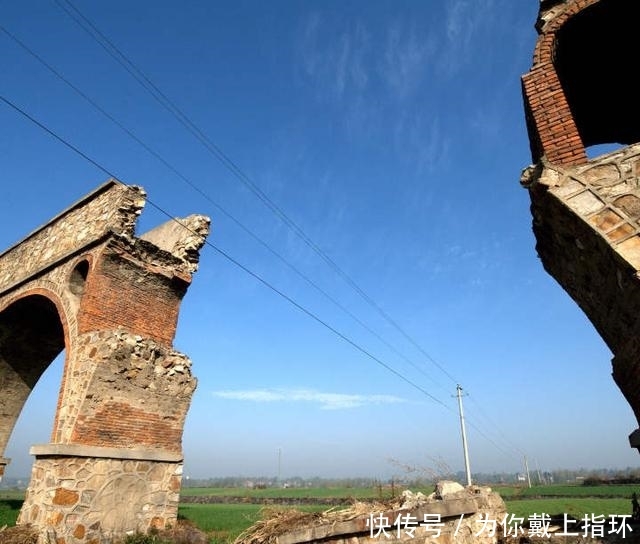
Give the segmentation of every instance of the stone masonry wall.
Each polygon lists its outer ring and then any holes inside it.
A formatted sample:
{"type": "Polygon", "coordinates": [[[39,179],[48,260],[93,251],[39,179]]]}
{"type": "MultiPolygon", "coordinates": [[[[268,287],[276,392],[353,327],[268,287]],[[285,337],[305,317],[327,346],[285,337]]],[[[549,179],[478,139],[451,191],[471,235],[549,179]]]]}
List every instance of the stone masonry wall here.
{"type": "Polygon", "coordinates": [[[70,391],[59,417],[56,437],[59,442],[114,447],[143,447],[180,453],[182,429],[196,381],[191,372],[191,361],[185,356],[143,337],[120,330],[88,333],[78,338],[70,391]]]}
{"type": "Polygon", "coordinates": [[[17,523],[44,527],[43,543],[51,535],[50,541],[64,544],[103,543],[128,531],[146,532],[150,528],[163,528],[167,525],[176,524],[182,465],[177,463],[141,460],[86,457],[47,457],[37,458],[32,469],[31,484],[17,523]]]}
{"type": "Polygon", "coordinates": [[[16,245],[0,254],[0,294],[20,282],[74,252],[89,245],[93,241],[99,240],[112,231],[127,236],[133,236],[134,224],[144,205],[145,192],[140,188],[124,185],[111,180],[61,214],[56,219],[33,233],[16,245]]]}
{"type": "Polygon", "coordinates": [[[640,423],[640,347],[636,339],[640,333],[638,310],[640,306],[640,144],[625,148],[574,167],[562,167],[544,162],[525,171],[522,182],[530,191],[538,253],[546,270],[554,277],[580,306],[614,354],[613,369],[614,379],[627,399],[640,423]]]}

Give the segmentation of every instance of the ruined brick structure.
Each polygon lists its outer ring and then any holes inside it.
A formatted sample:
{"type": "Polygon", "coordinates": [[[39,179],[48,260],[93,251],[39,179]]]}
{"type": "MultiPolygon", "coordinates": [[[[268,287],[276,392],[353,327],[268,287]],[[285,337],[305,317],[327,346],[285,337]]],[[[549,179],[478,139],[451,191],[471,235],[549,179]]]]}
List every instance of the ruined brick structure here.
{"type": "MultiPolygon", "coordinates": [[[[529,191],[538,253],[546,270],[555,278],[583,310],[613,353],[613,377],[640,422],[640,146],[640,108],[633,83],[638,48],[636,36],[640,2],[624,0],[542,0],[536,27],[539,33],[531,70],[522,77],[526,117],[534,165],[523,171],[522,183],[529,191]],[[619,144],[617,150],[589,160],[585,149],[596,144],[619,144]]],[[[640,429],[630,435],[631,446],[640,448],[640,429]]]]}
{"type": "Polygon", "coordinates": [[[175,522],[181,481],[183,424],[196,383],[189,358],[172,349],[180,302],[188,287],[209,228],[209,219],[200,215],[168,222],[140,237],[134,237],[135,222],[145,203],[145,191],[110,180],[0,255],[0,476],[9,460],[1,457],[26,399],[41,375],[56,356],[65,350],[64,367],[50,444],[34,446],[31,451],[35,458],[29,486],[18,524],[33,524],[41,533],[41,542],[71,544],[102,542],[130,531],[143,531],[175,522]]]}

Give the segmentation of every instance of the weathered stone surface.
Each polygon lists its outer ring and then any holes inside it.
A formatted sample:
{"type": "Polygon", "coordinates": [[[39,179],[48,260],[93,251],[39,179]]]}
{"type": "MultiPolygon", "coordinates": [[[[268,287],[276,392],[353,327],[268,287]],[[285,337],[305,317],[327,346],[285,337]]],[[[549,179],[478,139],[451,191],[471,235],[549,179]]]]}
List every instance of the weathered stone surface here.
{"type": "MultiPolygon", "coordinates": [[[[65,506],[73,506],[78,502],[79,496],[77,492],[62,488],[56,488],[54,494],[54,496],[52,500],[52,504],[56,505],[65,506]]],[[[67,477],[69,475],[65,474],[63,476],[67,477]]]]}
{"type": "MultiPolygon", "coordinates": [[[[209,218],[193,215],[177,224],[166,223],[143,240],[134,236],[135,221],[144,206],[145,191],[110,180],[0,256],[0,450],[2,454],[25,400],[48,365],[64,348],[66,355],[51,444],[32,448],[36,458],[19,523],[32,525],[41,533],[41,544],[47,539],[72,544],[103,542],[106,536],[120,536],[129,531],[143,531],[175,522],[182,469],[182,429],[196,381],[191,372],[191,360],[172,349],[179,307],[198,262],[198,253],[208,233],[209,218]]],[[[0,476],[8,461],[0,456],[0,476]]]]}
{"type": "Polygon", "coordinates": [[[161,528],[176,521],[178,502],[176,483],[178,464],[174,462],[138,462],[132,471],[130,461],[121,459],[87,457],[81,458],[55,456],[38,456],[32,472],[41,471],[51,475],[51,480],[37,480],[33,478],[18,523],[30,523],[37,527],[44,526],[59,536],[64,535],[68,543],[74,544],[108,536],[118,536],[124,531],[145,531],[152,527],[161,528]],[[58,484],[64,474],[64,481],[74,486],[76,490],[50,487],[58,484]],[[76,491],[78,482],[84,482],[86,489],[80,492],[76,491]],[[154,484],[150,485],[152,474],[154,484]]]}
{"type": "Polygon", "coordinates": [[[66,257],[113,233],[126,237],[132,237],[136,218],[141,213],[146,195],[142,188],[126,186],[109,181],[64,211],[52,221],[37,229],[17,244],[0,254],[0,286],[1,292],[66,257]]]}
{"type": "Polygon", "coordinates": [[[86,532],[86,530],[85,526],[81,524],[77,524],[72,536],[77,539],[80,540],[84,539],[86,532]]]}
{"type": "Polygon", "coordinates": [[[190,272],[196,272],[199,258],[199,252],[209,231],[210,222],[208,218],[198,215],[192,215],[187,217],[169,221],[158,227],[141,235],[139,239],[147,241],[188,263],[190,272]]]}
{"type": "Polygon", "coordinates": [[[435,499],[445,499],[450,496],[464,491],[464,487],[457,482],[453,481],[444,480],[437,483],[435,490],[435,499]]]}
{"type": "MultiPolygon", "coordinates": [[[[635,164],[640,153],[640,145],[635,145],[618,152],[589,161],[590,164],[615,164],[617,170],[626,174],[617,181],[621,191],[609,191],[613,187],[591,182],[581,176],[580,168],[564,167],[558,184],[553,187],[535,181],[529,185],[538,253],[546,270],[553,275],[585,312],[614,354],[614,378],[634,410],[636,417],[640,417],[640,399],[636,391],[640,385],[628,370],[640,353],[631,352],[629,341],[640,332],[640,323],[637,310],[640,304],[640,285],[638,277],[640,270],[640,205],[640,184],[635,167],[625,167],[635,164]],[[573,181],[585,186],[581,193],[602,204],[598,208],[572,205],[571,198],[560,189],[573,181]]],[[[542,177],[545,171],[555,169],[554,165],[543,162],[542,177]]]]}

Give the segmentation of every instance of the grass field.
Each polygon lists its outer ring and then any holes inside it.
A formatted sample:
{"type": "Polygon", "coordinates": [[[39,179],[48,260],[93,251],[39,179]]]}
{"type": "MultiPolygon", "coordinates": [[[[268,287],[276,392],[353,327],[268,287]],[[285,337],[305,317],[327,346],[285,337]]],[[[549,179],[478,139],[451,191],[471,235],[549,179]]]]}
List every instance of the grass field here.
{"type": "MultiPolygon", "coordinates": [[[[200,529],[209,533],[214,542],[231,542],[243,531],[262,518],[264,507],[260,505],[250,504],[181,504],[179,508],[179,516],[192,522],[200,529]]],[[[326,509],[321,506],[304,506],[296,509],[307,512],[317,512],[326,509]]]]}
{"type": "Polygon", "coordinates": [[[14,499],[23,500],[25,496],[25,490],[15,490],[0,490],[0,500],[9,499],[14,499]]]}
{"type": "MultiPolygon", "coordinates": [[[[315,488],[273,488],[259,489],[237,488],[209,488],[203,487],[183,488],[181,492],[182,496],[210,496],[241,497],[261,499],[265,498],[286,498],[290,499],[303,498],[314,498],[321,499],[325,498],[358,499],[373,499],[388,498],[401,493],[404,488],[400,487],[393,489],[387,486],[380,488],[373,487],[361,488],[339,487],[315,488]]],[[[427,489],[415,489],[413,490],[428,493],[432,492],[432,486],[427,489]]]]}
{"type": "Polygon", "coordinates": [[[244,530],[260,519],[262,506],[258,505],[218,504],[182,504],[179,508],[179,516],[192,522],[200,529],[207,532],[214,542],[231,542],[244,530]]]}
{"type": "Polygon", "coordinates": [[[631,514],[631,502],[625,499],[595,498],[546,498],[541,499],[505,500],[508,512],[516,516],[527,518],[533,514],[548,514],[552,516],[567,514],[579,519],[586,515],[618,515],[631,514]]]}
{"type": "Polygon", "coordinates": [[[520,498],[547,497],[596,497],[619,498],[626,498],[630,499],[633,492],[640,492],[640,486],[634,485],[611,485],[591,486],[558,484],[559,485],[533,486],[530,488],[526,487],[504,486],[498,486],[493,489],[506,500],[520,498]]]}
{"type": "Polygon", "coordinates": [[[0,527],[3,527],[5,525],[11,526],[15,525],[22,503],[22,499],[4,499],[0,498],[0,527]]]}

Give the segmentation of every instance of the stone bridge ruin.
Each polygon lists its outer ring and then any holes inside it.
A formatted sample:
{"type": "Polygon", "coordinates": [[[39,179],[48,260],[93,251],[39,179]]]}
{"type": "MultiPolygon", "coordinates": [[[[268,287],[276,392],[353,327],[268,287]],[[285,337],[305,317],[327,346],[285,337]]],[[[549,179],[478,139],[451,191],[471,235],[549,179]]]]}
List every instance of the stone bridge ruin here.
{"type": "MultiPolygon", "coordinates": [[[[535,49],[532,68],[522,79],[525,108],[533,165],[525,170],[521,181],[530,192],[536,248],[544,266],[583,310],[613,353],[613,377],[640,422],[640,106],[633,80],[638,56],[637,24],[640,19],[640,2],[624,0],[541,0],[539,16],[536,26],[539,36],[535,49]],[[593,159],[588,158],[586,149],[597,144],[617,144],[617,149],[593,159]]],[[[629,435],[631,447],[640,448],[640,432],[640,428],[629,435]]]]}
{"type": "Polygon", "coordinates": [[[196,383],[188,357],[172,349],[180,303],[197,268],[199,252],[209,231],[209,218],[196,215],[164,224],[139,237],[134,236],[136,219],[145,204],[145,191],[110,180],[0,255],[0,477],[9,460],[2,457],[16,421],[29,394],[49,364],[64,350],[65,360],[50,444],[34,446],[30,451],[35,457],[31,478],[18,524],[31,524],[40,532],[40,541],[73,544],[97,542],[132,531],[146,531],[153,527],[162,528],[176,521],[181,480],[183,424],[196,383]]]}

